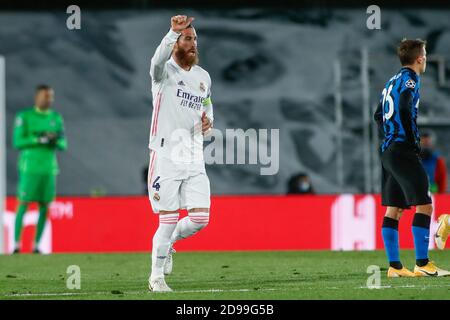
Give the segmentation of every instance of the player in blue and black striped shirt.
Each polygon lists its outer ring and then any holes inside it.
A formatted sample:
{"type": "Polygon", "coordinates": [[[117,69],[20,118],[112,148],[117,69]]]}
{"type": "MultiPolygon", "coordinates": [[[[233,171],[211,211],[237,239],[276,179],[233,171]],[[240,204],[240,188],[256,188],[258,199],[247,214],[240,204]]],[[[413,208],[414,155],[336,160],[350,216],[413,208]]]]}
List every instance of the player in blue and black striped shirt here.
{"type": "Polygon", "coordinates": [[[387,82],[382,92],[380,102],[375,113],[374,118],[384,138],[381,147],[382,179],[382,205],[388,207],[383,222],[382,233],[383,239],[390,265],[387,277],[439,276],[450,275],[450,273],[435,266],[428,258],[428,253],[430,226],[433,209],[432,202],[429,191],[429,184],[427,175],[419,157],[420,147],[420,137],[417,125],[419,102],[420,75],[426,71],[426,43],[422,40],[409,40],[405,39],[400,44],[397,52],[403,68],[387,82]],[[399,252],[398,223],[404,209],[411,206],[416,206],[412,229],[416,254],[416,265],[413,273],[404,267],[400,261],[399,252]]]}
{"type": "Polygon", "coordinates": [[[420,76],[414,70],[409,67],[402,67],[398,73],[389,80],[383,90],[378,109],[376,115],[378,124],[383,127],[384,139],[380,149],[384,151],[394,142],[404,142],[417,152],[419,151],[420,140],[419,133],[417,126],[417,122],[418,108],[420,96],[419,90],[420,86],[420,76]]]}

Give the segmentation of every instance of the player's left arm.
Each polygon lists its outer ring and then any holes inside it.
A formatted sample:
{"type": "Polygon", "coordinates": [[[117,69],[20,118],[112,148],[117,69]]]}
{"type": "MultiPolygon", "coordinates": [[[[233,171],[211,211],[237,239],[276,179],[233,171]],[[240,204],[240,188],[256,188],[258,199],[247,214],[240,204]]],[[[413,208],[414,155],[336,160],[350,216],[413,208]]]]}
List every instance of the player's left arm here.
{"type": "Polygon", "coordinates": [[[213,109],[213,105],[211,99],[211,97],[208,97],[203,103],[204,107],[204,111],[207,118],[208,118],[211,125],[212,126],[214,120],[213,109]]]}
{"type": "Polygon", "coordinates": [[[67,140],[65,134],[64,121],[61,115],[58,115],[58,120],[59,126],[56,138],[55,145],[56,149],[63,151],[67,149],[67,140]]]}
{"type": "Polygon", "coordinates": [[[203,112],[201,120],[202,124],[202,133],[205,134],[206,134],[212,129],[213,125],[213,111],[212,104],[207,105],[209,106],[205,106],[205,111],[203,112]]]}
{"type": "Polygon", "coordinates": [[[378,105],[374,114],[374,119],[378,127],[378,133],[380,138],[382,138],[384,135],[383,120],[382,99],[381,99],[378,105]]]}
{"type": "Polygon", "coordinates": [[[210,130],[213,126],[214,117],[213,110],[213,105],[211,97],[211,80],[209,79],[208,95],[207,96],[203,101],[204,112],[202,116],[202,132],[205,133],[210,130]]]}

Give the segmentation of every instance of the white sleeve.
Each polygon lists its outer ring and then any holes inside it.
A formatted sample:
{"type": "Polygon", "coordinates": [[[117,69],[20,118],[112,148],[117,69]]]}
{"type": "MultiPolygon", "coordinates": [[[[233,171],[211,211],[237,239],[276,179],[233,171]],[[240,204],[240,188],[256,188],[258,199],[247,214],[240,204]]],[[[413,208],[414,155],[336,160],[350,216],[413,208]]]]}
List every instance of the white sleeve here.
{"type": "Polygon", "coordinates": [[[172,52],[173,47],[177,40],[180,34],[171,30],[170,30],[163,39],[160,44],[157,48],[151,60],[150,73],[150,77],[151,75],[153,81],[157,82],[162,80],[164,76],[165,69],[165,65],[167,61],[170,57],[172,52]]]}
{"type": "Polygon", "coordinates": [[[203,103],[204,105],[204,110],[206,115],[210,120],[212,122],[214,121],[213,108],[213,106],[211,98],[211,79],[209,79],[208,95],[206,99],[205,99],[203,103]]]}
{"type": "Polygon", "coordinates": [[[213,106],[211,102],[210,104],[206,105],[205,106],[205,113],[206,115],[210,120],[212,122],[214,121],[213,108],[213,106]]]}

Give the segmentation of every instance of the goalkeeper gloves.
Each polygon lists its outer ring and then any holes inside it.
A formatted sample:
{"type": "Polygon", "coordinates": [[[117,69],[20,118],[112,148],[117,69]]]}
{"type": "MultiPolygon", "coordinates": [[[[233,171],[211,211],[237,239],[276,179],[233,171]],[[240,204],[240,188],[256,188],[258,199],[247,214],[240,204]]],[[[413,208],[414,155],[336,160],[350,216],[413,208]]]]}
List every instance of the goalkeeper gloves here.
{"type": "Polygon", "coordinates": [[[59,136],[55,133],[45,132],[46,133],[42,133],[38,138],[39,143],[45,145],[50,145],[52,146],[56,144],[58,137],[59,136]]]}

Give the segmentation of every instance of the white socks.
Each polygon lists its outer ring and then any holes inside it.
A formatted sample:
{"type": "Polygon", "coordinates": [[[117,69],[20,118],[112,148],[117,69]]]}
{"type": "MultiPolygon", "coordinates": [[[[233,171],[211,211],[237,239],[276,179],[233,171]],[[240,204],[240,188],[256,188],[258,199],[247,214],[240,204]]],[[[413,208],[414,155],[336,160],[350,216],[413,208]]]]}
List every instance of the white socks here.
{"type": "Polygon", "coordinates": [[[206,226],[209,221],[209,212],[191,212],[184,218],[178,221],[179,213],[159,215],[159,227],[155,233],[153,238],[152,257],[152,267],[150,280],[153,280],[160,277],[164,277],[164,265],[166,261],[168,253],[170,247],[175,241],[186,238],[193,235],[206,226]]]}
{"type": "Polygon", "coordinates": [[[153,239],[152,254],[152,263],[151,278],[152,280],[164,276],[163,269],[164,271],[164,266],[171,243],[171,235],[173,234],[178,222],[179,213],[174,213],[170,214],[159,215],[159,227],[154,235],[153,239]]]}
{"type": "Polygon", "coordinates": [[[174,231],[171,237],[171,244],[181,239],[183,239],[193,235],[203,228],[208,224],[209,220],[209,212],[190,212],[187,216],[182,219],[178,222],[174,231]]]}

